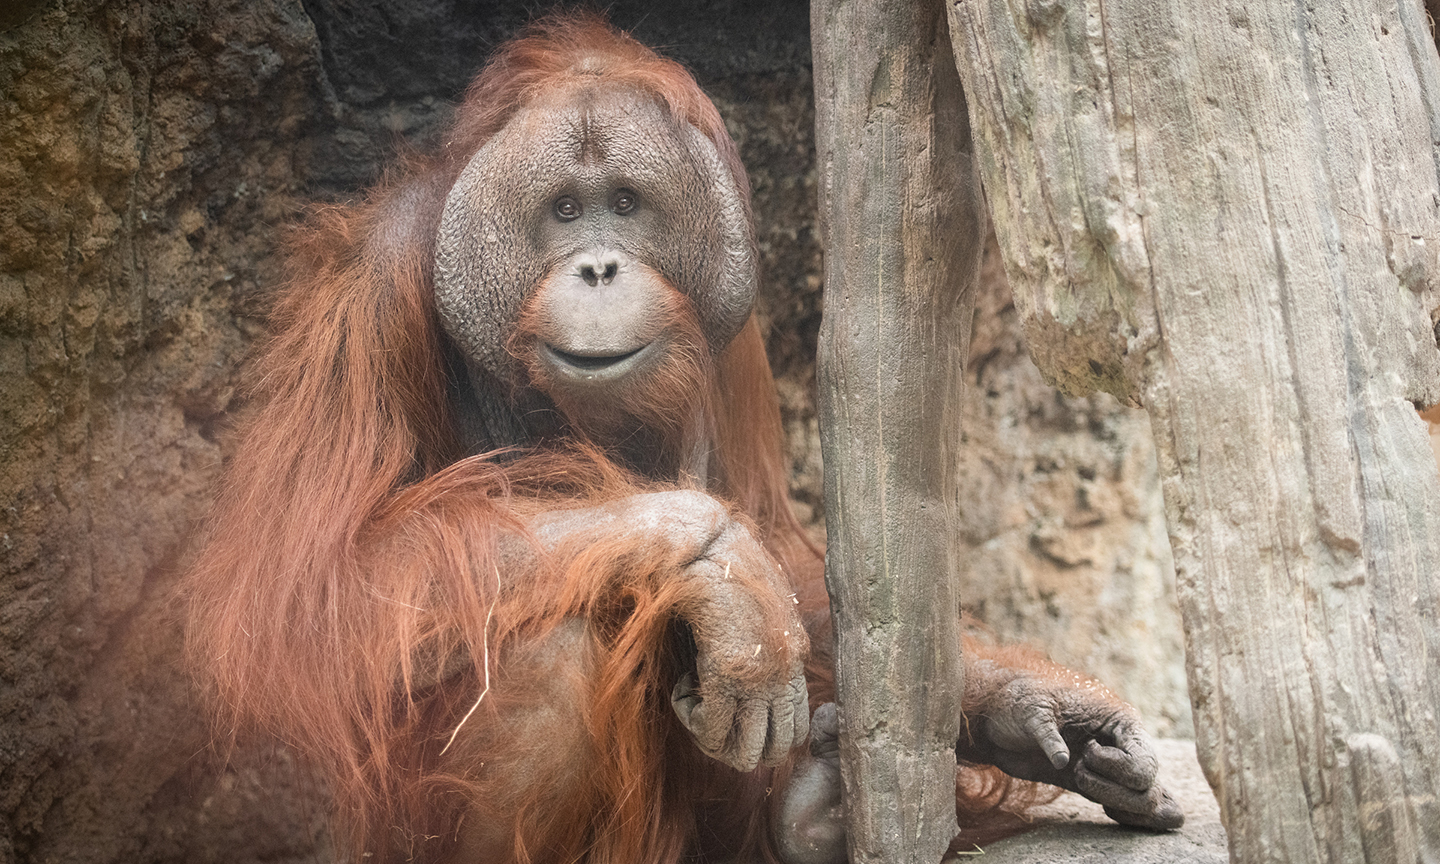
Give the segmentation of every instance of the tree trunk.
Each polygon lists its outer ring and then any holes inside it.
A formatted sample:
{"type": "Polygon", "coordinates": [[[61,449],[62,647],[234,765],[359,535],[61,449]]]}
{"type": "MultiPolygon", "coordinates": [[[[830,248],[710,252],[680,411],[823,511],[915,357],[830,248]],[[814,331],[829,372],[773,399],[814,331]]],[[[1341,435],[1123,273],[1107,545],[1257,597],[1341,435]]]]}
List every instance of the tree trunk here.
{"type": "Polygon", "coordinates": [[[828,527],[827,579],[835,619],[842,755],[852,862],[938,862],[954,832],[954,747],[959,731],[962,682],[952,516],[957,497],[953,482],[961,379],[982,239],[980,201],[969,148],[968,123],[941,7],[902,0],[860,3],[814,0],[812,14],[822,238],[825,250],[825,311],[818,358],[819,404],[828,527]]]}
{"type": "Polygon", "coordinates": [[[1419,0],[1398,3],[1177,0],[1041,0],[1022,7],[1002,0],[961,0],[950,5],[950,21],[994,221],[1033,355],[1045,376],[1069,392],[1104,389],[1148,409],[1155,434],[1186,633],[1188,673],[1202,764],[1220,799],[1234,860],[1278,862],[1430,862],[1440,858],[1439,658],[1440,480],[1416,407],[1440,402],[1440,361],[1435,324],[1440,311],[1440,150],[1440,67],[1419,0]]]}

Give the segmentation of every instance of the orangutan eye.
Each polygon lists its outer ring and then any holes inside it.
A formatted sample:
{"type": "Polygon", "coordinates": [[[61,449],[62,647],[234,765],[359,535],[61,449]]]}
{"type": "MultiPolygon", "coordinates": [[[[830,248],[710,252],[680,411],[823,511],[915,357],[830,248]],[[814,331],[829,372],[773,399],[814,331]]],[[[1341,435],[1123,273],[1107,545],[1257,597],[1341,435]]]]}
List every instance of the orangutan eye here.
{"type": "Polygon", "coordinates": [[[578,202],[568,196],[558,199],[555,205],[555,212],[557,217],[562,221],[572,221],[581,215],[581,208],[578,202]]]}
{"type": "Polygon", "coordinates": [[[612,202],[612,211],[619,215],[627,215],[635,209],[637,202],[637,194],[628,189],[621,189],[615,195],[612,202]]]}

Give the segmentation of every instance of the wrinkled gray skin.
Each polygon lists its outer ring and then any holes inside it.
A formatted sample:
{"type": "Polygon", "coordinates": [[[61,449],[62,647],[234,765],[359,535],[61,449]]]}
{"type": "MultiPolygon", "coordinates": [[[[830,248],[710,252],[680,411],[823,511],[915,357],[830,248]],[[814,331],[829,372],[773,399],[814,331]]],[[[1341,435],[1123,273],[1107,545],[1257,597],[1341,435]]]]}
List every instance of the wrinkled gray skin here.
{"type": "Polygon", "coordinates": [[[1055,785],[1076,792],[1103,805],[1108,816],[1123,824],[1155,830],[1177,830],[1184,822],[1183,812],[1165,790],[1156,783],[1158,764],[1150,738],[1132,707],[1120,701],[1095,681],[1071,672],[1068,679],[1026,675],[984,660],[967,665],[967,674],[977,677],[973,685],[967,680],[967,695],[976,689],[986,694],[965,709],[972,718],[973,741],[957,745],[957,756],[965,761],[995,765],[1014,777],[1055,785]]]}
{"type": "MultiPolygon", "coordinates": [[[[670,118],[646,96],[612,86],[580,83],[526,108],[472,158],[447,196],[436,242],[435,295],[441,321],[463,360],[456,409],[473,452],[524,443],[555,431],[555,403],[587,406],[584,415],[565,418],[602,445],[624,449],[616,436],[634,434],[610,408],[666,356],[673,343],[651,313],[665,279],[693,301],[712,352],[719,352],[749,316],[756,279],[753,235],[743,198],[712,144],[693,128],[670,118]],[[505,348],[522,306],[531,296],[540,320],[534,357],[512,358],[505,348]],[[530,392],[525,363],[534,361],[545,371],[549,392],[530,392]]],[[[718,502],[699,491],[644,494],[603,506],[545,513],[529,523],[541,546],[559,552],[595,537],[632,538],[636,549],[665,549],[677,556],[701,598],[686,615],[697,645],[696,670],[675,683],[671,706],[702,752],[741,771],[782,761],[810,727],[802,667],[806,641],[785,577],[755,538],[718,502]],[[789,623],[782,636],[760,624],[767,608],[789,623]]],[[[1156,761],[1137,719],[1110,696],[1002,668],[967,654],[967,681],[990,687],[966,711],[982,718],[962,758],[990,762],[1017,776],[1056,784],[1099,800],[1119,822],[1153,828],[1177,827],[1182,817],[1154,780],[1156,761]]],[[[776,842],[788,864],[829,864],[846,859],[834,706],[817,711],[810,744],[782,795],[776,842]]],[[[512,719],[517,752],[546,752],[548,741],[581,740],[579,712],[545,705],[512,719]]],[[[583,636],[568,632],[534,649],[526,662],[559,680],[583,671],[583,636]]],[[[506,835],[477,821],[464,829],[461,845],[467,859],[505,850],[506,835]]],[[[547,775],[558,768],[507,766],[512,786],[555,785],[555,806],[563,806],[563,779],[547,775]]],[[[529,546],[506,547],[507,579],[536,566],[529,546]]],[[[703,489],[704,466],[686,468],[703,489]]]]}
{"type": "Polygon", "coordinates": [[[809,720],[803,664],[809,641],[791,600],[789,582],[757,540],[716,500],[699,491],[679,490],[634,496],[605,506],[546,513],[529,524],[541,546],[551,552],[583,543],[588,536],[623,540],[637,548],[665,546],[687,564],[681,577],[699,588],[700,600],[688,620],[697,646],[695,677],[688,674],[675,684],[671,706],[702,752],[741,771],[780,763],[805,739],[809,720]],[[778,634],[769,627],[765,609],[782,612],[782,629],[778,634]],[[761,584],[753,588],[740,583],[740,573],[761,584]]]}

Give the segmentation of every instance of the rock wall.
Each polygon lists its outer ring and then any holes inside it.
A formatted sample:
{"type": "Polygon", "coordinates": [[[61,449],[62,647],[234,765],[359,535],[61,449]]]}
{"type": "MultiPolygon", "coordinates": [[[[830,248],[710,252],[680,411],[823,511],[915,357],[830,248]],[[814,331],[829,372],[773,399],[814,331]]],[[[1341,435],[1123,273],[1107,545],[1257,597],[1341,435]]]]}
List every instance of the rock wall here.
{"type": "MultiPolygon", "coordinates": [[[[224,827],[195,795],[257,782],[266,764],[216,774],[204,749],[208,736],[177,662],[178,630],[165,602],[195,522],[206,511],[229,411],[236,406],[237,369],[261,323],[256,299],[273,278],[275,231],[303,199],[300,167],[313,116],[322,115],[313,27],[299,6],[275,2],[137,3],[29,3],[0,36],[0,348],[0,547],[0,859],[33,861],[202,860],[206,842],[220,856],[224,827]]],[[[252,840],[227,861],[259,858],[267,845],[314,845],[319,815],[286,807],[287,837],[252,840]]],[[[284,802],[294,782],[281,770],[273,796],[284,802]]]]}
{"type": "MultiPolygon", "coordinates": [[[[169,596],[227,450],[231,420],[243,407],[243,360],[265,328],[266,297],[277,281],[276,245],[307,201],[349,198],[375,177],[402,140],[423,148],[486,53],[527,19],[533,4],[484,0],[110,0],[19,0],[0,14],[0,421],[0,861],[329,861],[323,794],[306,783],[284,747],[255,746],[225,759],[207,749],[209,733],[178,660],[179,631],[169,596]]],[[[964,533],[973,552],[964,595],[997,636],[1037,641],[1062,660],[1102,674],[1168,732],[1189,728],[1165,541],[1145,419],[1105,399],[1064,400],[1043,384],[1022,350],[1003,279],[992,259],[984,281],[967,398],[964,533]]],[[[801,515],[820,525],[819,456],[813,409],[813,351],[820,297],[807,3],[627,1],[610,6],[614,20],[691,66],[719,106],[751,172],[767,293],[760,306],[782,394],[801,515]]]]}

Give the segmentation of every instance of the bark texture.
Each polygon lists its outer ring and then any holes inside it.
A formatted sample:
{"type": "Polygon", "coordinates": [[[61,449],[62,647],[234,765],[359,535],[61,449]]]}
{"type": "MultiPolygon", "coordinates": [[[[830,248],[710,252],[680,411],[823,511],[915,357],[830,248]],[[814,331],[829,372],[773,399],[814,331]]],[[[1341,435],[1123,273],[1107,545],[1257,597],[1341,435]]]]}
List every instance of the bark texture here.
{"type": "Polygon", "coordinates": [[[818,352],[818,401],[828,523],[827,580],[835,623],[842,768],[848,812],[848,842],[851,862],[936,862],[954,835],[954,745],[959,733],[962,674],[958,645],[955,463],[961,388],[984,221],[968,146],[965,111],[941,9],[905,1],[872,3],[814,0],[812,13],[821,222],[825,257],[825,313],[818,352]]]}
{"type": "Polygon", "coordinates": [[[1035,359],[1047,378],[1071,393],[1101,388],[1147,408],[1153,423],[1184,624],[1201,762],[1220,799],[1235,861],[1418,862],[1440,857],[1440,740],[1433,734],[1440,701],[1437,575],[1440,571],[1440,477],[1416,408],[1439,402],[1440,224],[1436,140],[1440,140],[1440,64],[1419,2],[1381,3],[1045,2],[1016,7],[998,0],[960,0],[949,6],[957,60],[970,99],[977,151],[1009,276],[1035,359]]]}

